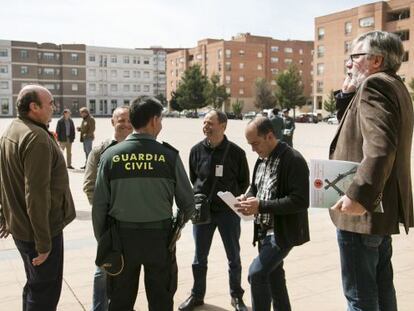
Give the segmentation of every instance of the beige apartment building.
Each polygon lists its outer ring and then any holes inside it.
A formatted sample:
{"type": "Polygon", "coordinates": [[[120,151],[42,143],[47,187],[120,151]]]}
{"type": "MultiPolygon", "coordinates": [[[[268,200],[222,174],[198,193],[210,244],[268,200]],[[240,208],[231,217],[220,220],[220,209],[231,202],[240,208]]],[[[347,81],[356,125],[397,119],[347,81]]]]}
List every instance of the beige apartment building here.
{"type": "Polygon", "coordinates": [[[323,102],[329,95],[331,90],[336,90],[341,88],[345,75],[345,63],[349,56],[352,40],[362,33],[375,30],[380,30],[392,32],[397,34],[401,37],[406,52],[404,58],[403,63],[398,73],[407,83],[414,77],[414,1],[410,0],[392,0],[390,1],[382,1],[364,5],[344,11],[316,18],[315,21],[315,45],[313,77],[314,85],[314,111],[327,114],[323,107],[323,102]]]}
{"type": "Polygon", "coordinates": [[[220,84],[225,85],[227,93],[230,94],[230,99],[226,105],[225,110],[230,112],[232,103],[237,99],[244,102],[243,111],[257,110],[254,105],[254,85],[257,78],[264,78],[275,85],[274,77],[281,71],[286,70],[291,63],[296,64],[303,79],[305,97],[311,98],[312,88],[312,59],[313,41],[288,40],[284,41],[262,36],[255,36],[248,33],[242,33],[228,41],[215,39],[209,39],[199,40],[196,48],[183,49],[167,55],[167,99],[171,100],[171,93],[177,89],[184,71],[194,64],[199,64],[204,74],[210,78],[214,73],[220,75],[220,84]]]}

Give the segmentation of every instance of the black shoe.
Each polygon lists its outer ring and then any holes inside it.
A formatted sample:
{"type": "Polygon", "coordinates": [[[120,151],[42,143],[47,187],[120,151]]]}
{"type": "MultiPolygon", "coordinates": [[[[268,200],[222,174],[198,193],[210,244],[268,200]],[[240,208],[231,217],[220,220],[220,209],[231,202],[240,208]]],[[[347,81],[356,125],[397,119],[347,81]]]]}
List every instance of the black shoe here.
{"type": "Polygon", "coordinates": [[[196,298],[196,297],[192,295],[186,299],[179,307],[178,309],[182,311],[188,311],[193,310],[196,306],[200,306],[204,304],[204,303],[203,299],[196,298]]]}
{"type": "Polygon", "coordinates": [[[244,303],[242,298],[234,297],[232,297],[231,300],[231,304],[235,309],[237,311],[246,311],[248,310],[245,304],[244,303]]]}
{"type": "Polygon", "coordinates": [[[79,168],[82,169],[82,170],[86,168],[86,166],[83,166],[79,168]]]}
{"type": "Polygon", "coordinates": [[[70,165],[66,167],[69,169],[74,169],[74,167],[70,165]]]}

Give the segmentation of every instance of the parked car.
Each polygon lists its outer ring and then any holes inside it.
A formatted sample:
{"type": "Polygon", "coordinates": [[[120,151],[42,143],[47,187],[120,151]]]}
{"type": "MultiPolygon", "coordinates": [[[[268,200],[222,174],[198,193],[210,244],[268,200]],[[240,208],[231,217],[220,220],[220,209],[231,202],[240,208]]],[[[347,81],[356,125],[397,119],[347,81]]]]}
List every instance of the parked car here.
{"type": "Polygon", "coordinates": [[[339,122],[336,116],[329,118],[327,121],[328,124],[339,124],[339,122]]]}
{"type": "Polygon", "coordinates": [[[248,112],[243,115],[243,119],[251,119],[255,118],[256,114],[256,112],[254,111],[250,111],[248,112]]]}
{"type": "Polygon", "coordinates": [[[197,118],[199,117],[197,112],[195,111],[190,111],[185,114],[186,118],[197,118]]]}
{"type": "Polygon", "coordinates": [[[180,113],[177,111],[174,110],[170,111],[163,111],[162,115],[164,116],[162,117],[167,117],[167,118],[171,117],[178,118],[180,117],[180,113]]]}
{"type": "Polygon", "coordinates": [[[300,123],[318,123],[318,117],[316,114],[312,113],[302,113],[295,117],[295,122],[300,123]]]}
{"type": "Polygon", "coordinates": [[[233,112],[226,112],[227,118],[230,119],[239,119],[239,120],[243,119],[243,116],[241,114],[237,115],[233,112]]]}

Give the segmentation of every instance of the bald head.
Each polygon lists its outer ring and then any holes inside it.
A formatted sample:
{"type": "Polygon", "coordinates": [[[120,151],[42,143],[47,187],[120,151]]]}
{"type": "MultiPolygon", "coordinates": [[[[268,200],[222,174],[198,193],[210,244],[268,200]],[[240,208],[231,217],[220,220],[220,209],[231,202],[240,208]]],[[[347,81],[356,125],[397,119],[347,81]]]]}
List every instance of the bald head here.
{"type": "Polygon", "coordinates": [[[31,102],[38,106],[42,106],[42,98],[52,97],[51,93],[44,87],[39,85],[33,85],[28,85],[22,88],[18,95],[17,100],[17,108],[19,116],[27,117],[31,109],[31,102]]]}
{"type": "Polygon", "coordinates": [[[125,139],[128,135],[132,133],[132,126],[130,122],[130,113],[129,106],[121,106],[116,108],[113,112],[111,121],[115,131],[114,135],[116,140],[119,142],[125,140],[125,139]]]}
{"type": "Polygon", "coordinates": [[[257,117],[247,124],[245,132],[246,139],[248,143],[252,148],[252,150],[258,154],[260,158],[267,158],[277,145],[278,141],[275,136],[271,121],[265,117],[257,117]]]}
{"type": "Polygon", "coordinates": [[[252,129],[256,129],[258,136],[265,136],[270,133],[271,133],[276,137],[272,124],[269,118],[263,117],[256,117],[249,122],[246,131],[248,128],[252,129]]]}

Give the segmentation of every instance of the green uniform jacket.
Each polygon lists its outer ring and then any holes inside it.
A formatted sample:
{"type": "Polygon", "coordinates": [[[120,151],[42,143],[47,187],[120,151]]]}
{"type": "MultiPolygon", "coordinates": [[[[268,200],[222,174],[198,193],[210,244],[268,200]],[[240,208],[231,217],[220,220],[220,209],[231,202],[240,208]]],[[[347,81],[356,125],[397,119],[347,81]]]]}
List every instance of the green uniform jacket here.
{"type": "Polygon", "coordinates": [[[60,233],[65,226],[75,218],[75,211],[71,193],[69,187],[69,180],[65,161],[61,151],[54,138],[44,125],[25,118],[18,118],[13,121],[0,138],[0,203],[1,211],[6,221],[7,228],[14,238],[23,241],[34,241],[36,250],[41,253],[51,251],[51,238],[60,233]]]}
{"type": "Polygon", "coordinates": [[[92,217],[95,236],[98,240],[105,230],[106,216],[110,215],[119,221],[141,223],[162,221],[171,218],[173,202],[175,197],[177,208],[184,214],[185,222],[191,217],[194,211],[194,201],[192,188],[177,151],[158,142],[150,135],[134,133],[128,136],[126,140],[108,149],[102,154],[95,186],[92,211],[92,217]]]}

